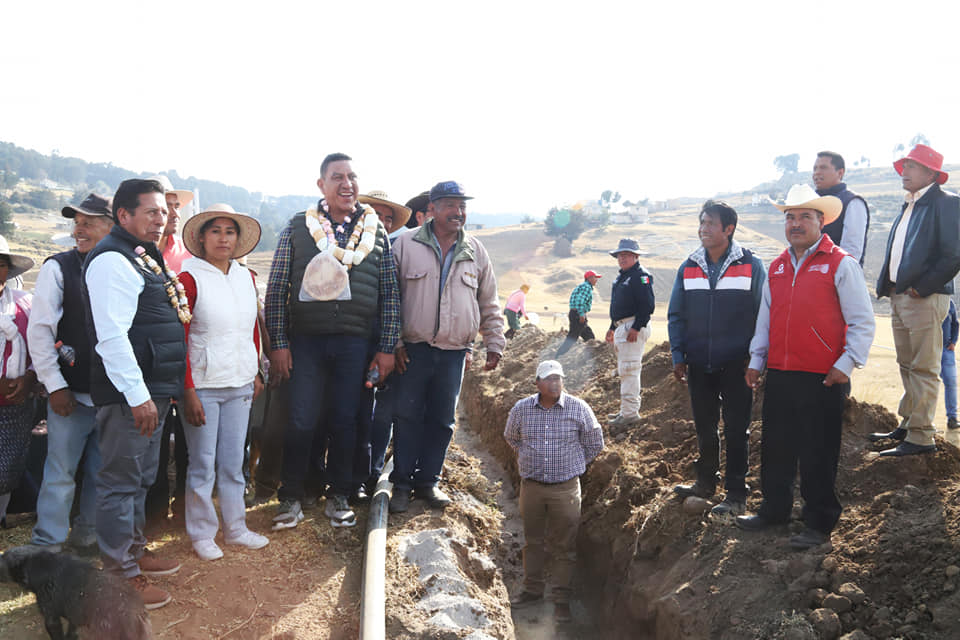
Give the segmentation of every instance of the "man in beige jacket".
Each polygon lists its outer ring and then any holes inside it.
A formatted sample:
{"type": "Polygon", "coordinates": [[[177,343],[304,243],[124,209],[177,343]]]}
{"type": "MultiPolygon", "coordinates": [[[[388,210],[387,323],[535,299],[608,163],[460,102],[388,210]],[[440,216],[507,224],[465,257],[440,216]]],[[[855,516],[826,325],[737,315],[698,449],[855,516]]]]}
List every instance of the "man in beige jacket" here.
{"type": "Polygon", "coordinates": [[[398,237],[393,245],[401,297],[401,345],[397,350],[396,401],[394,435],[394,469],[390,477],[394,487],[389,507],[391,512],[407,511],[411,490],[433,508],[443,508],[451,501],[437,486],[455,420],[455,411],[463,374],[464,359],[479,331],[487,352],[484,370],[492,370],[498,365],[505,343],[503,334],[504,322],[499,306],[496,280],[488,254],[480,241],[464,232],[467,196],[459,183],[449,181],[439,183],[431,189],[428,213],[432,217],[417,230],[398,237]]]}

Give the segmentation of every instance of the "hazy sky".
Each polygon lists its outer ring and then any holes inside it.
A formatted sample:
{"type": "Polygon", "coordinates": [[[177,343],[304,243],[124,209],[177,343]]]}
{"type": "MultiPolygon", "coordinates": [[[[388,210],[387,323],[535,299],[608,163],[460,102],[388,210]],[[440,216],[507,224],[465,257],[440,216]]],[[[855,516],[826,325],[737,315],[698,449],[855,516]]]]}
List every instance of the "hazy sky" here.
{"type": "Polygon", "coordinates": [[[148,172],[170,169],[271,194],[313,194],[322,156],[335,150],[352,154],[362,191],[380,188],[402,202],[441,179],[457,179],[475,196],[472,211],[544,213],[549,206],[597,196],[610,187],[629,197],[709,196],[719,191],[744,189],[775,176],[774,156],[800,152],[802,169],[811,167],[816,150],[830,148],[853,160],[865,154],[876,164],[890,164],[893,147],[922,131],[949,162],[960,162],[957,28],[960,3],[796,2],[617,2],[363,2],[106,2],[34,2],[2,3],[3,46],[0,58],[0,141],[148,172]]]}

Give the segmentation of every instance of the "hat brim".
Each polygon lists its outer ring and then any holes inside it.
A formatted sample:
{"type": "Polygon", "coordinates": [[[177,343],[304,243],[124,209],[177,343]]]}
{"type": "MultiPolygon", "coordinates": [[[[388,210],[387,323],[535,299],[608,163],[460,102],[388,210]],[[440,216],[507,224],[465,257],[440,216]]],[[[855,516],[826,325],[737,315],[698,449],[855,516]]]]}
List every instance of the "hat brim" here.
{"type": "Polygon", "coordinates": [[[180,202],[181,208],[193,201],[194,195],[192,191],[175,189],[165,191],[165,194],[172,193],[178,195],[180,202]]]}
{"type": "Polygon", "coordinates": [[[399,229],[406,225],[412,214],[412,210],[404,205],[380,198],[366,195],[359,195],[357,199],[359,203],[368,205],[379,204],[386,206],[392,209],[394,213],[393,230],[399,229]]]}
{"type": "Polygon", "coordinates": [[[24,255],[8,253],[0,253],[0,255],[5,256],[9,259],[11,265],[7,275],[7,281],[8,281],[30,270],[35,264],[34,260],[24,255]]]}
{"type": "Polygon", "coordinates": [[[933,171],[937,172],[936,184],[942,185],[946,183],[949,177],[948,173],[941,169],[937,169],[928,165],[916,158],[904,157],[894,162],[893,165],[897,173],[902,176],[904,162],[908,159],[912,160],[933,171]]]}
{"type": "Polygon", "coordinates": [[[112,212],[98,212],[87,210],[80,206],[67,205],[61,209],[61,215],[66,218],[73,219],[77,213],[92,216],[107,217],[112,218],[112,212]]]}
{"type": "Polygon", "coordinates": [[[823,196],[806,202],[795,204],[787,204],[781,205],[771,200],[771,203],[778,209],[783,212],[793,209],[811,209],[819,211],[823,213],[824,219],[823,224],[828,225],[835,221],[839,216],[843,207],[842,201],[838,198],[834,196],[823,196]]]}
{"type": "MultiPolygon", "coordinates": [[[[627,249],[619,249],[609,252],[610,256],[616,257],[620,253],[631,253],[638,256],[642,255],[639,250],[627,249]]],[[[602,276],[597,275],[601,278],[602,276]]]]}
{"type": "Polygon", "coordinates": [[[192,255],[203,258],[204,253],[199,236],[200,230],[204,223],[215,218],[228,218],[236,222],[240,230],[239,236],[235,250],[231,258],[236,259],[246,255],[253,251],[259,242],[262,232],[259,222],[254,218],[245,214],[223,211],[204,211],[193,216],[187,221],[182,230],[182,238],[185,246],[192,255]]]}

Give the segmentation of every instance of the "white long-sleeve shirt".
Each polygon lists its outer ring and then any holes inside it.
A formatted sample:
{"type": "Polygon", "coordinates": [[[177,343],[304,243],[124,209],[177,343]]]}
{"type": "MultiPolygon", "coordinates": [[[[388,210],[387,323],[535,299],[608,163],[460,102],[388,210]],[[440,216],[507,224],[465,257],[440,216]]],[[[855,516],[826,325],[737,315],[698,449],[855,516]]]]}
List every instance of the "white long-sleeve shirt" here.
{"type": "Polygon", "coordinates": [[[98,254],[86,267],[85,279],[90,299],[91,311],[97,338],[96,352],[102,359],[107,376],[116,389],[123,394],[130,407],[138,406],[151,398],[127,334],[132,325],[138,306],[138,299],[144,288],[146,282],[126,257],[114,250],[98,254]]]}
{"type": "MultiPolygon", "coordinates": [[[[41,267],[36,280],[33,296],[33,304],[27,330],[27,344],[38,379],[49,393],[65,388],[69,386],[61,371],[55,346],[58,327],[63,315],[64,285],[63,273],[59,263],[55,260],[47,260],[41,267]]],[[[74,396],[78,403],[89,407],[93,406],[90,394],[73,391],[74,396]]]]}

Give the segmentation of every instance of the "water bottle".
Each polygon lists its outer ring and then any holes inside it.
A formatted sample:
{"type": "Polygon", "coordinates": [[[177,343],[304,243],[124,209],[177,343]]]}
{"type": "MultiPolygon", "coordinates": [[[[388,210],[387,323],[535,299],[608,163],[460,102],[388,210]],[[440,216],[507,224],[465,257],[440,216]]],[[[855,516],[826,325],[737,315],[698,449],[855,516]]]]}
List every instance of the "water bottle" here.
{"type": "Polygon", "coordinates": [[[380,378],[380,374],[379,367],[375,367],[370,370],[369,369],[366,375],[365,386],[367,389],[371,389],[379,382],[380,378]]]}
{"type": "Polygon", "coordinates": [[[69,367],[74,367],[76,360],[76,353],[74,348],[68,345],[64,345],[61,340],[55,343],[55,349],[57,350],[59,363],[69,367]]]}

